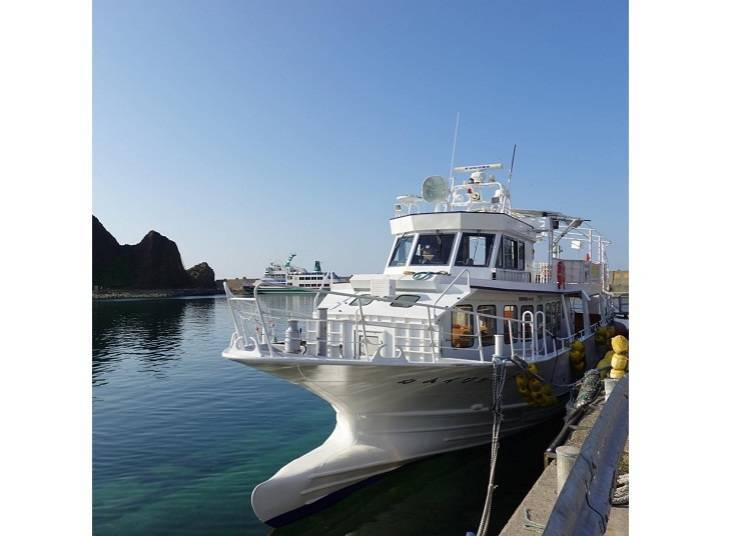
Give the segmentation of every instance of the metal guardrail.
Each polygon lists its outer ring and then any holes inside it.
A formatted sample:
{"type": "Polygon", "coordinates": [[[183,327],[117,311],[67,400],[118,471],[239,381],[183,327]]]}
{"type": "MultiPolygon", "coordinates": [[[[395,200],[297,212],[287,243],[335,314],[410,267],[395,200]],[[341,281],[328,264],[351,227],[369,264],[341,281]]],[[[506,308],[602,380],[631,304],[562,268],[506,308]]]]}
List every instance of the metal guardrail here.
{"type": "MultiPolygon", "coordinates": [[[[480,341],[496,333],[482,334],[480,327],[480,319],[503,323],[509,336],[510,355],[519,355],[525,359],[558,354],[558,347],[555,335],[547,329],[546,318],[542,311],[525,311],[520,319],[482,313],[477,310],[467,311],[458,307],[416,303],[409,305],[426,308],[427,318],[414,323],[378,318],[374,320],[364,314],[361,299],[391,303],[397,302],[395,298],[374,296],[321,289],[315,295],[315,304],[321,295],[339,296],[345,300],[358,299],[359,313],[351,318],[318,318],[315,306],[306,312],[274,308],[260,304],[256,286],[253,298],[235,296],[225,283],[225,289],[237,337],[232,339],[232,346],[241,341],[237,348],[265,345],[272,358],[278,349],[273,346],[283,344],[289,320],[299,321],[300,334],[305,346],[312,343],[317,357],[371,359],[376,355],[368,346],[368,329],[375,328],[376,335],[384,330],[408,330],[409,334],[391,333],[395,346],[409,355],[403,355],[409,361],[424,362],[428,357],[430,362],[437,362],[442,356],[443,349],[468,353],[467,360],[474,361],[477,353],[481,362],[488,360],[484,353],[490,349],[480,341]],[[441,331],[437,316],[444,312],[459,312],[473,317],[473,332],[463,332],[458,335],[451,330],[441,331]],[[456,337],[471,340],[471,346],[465,348],[454,344],[442,345],[441,340],[449,342],[456,337]],[[318,327],[325,324],[325,336],[322,340],[318,334],[318,327]],[[326,349],[338,348],[337,352],[320,352],[317,344],[326,349]]],[[[450,359],[463,359],[453,354],[450,359]]]]}
{"type": "Polygon", "coordinates": [[[618,463],[628,435],[628,413],[629,379],[626,375],[617,383],[594,426],[590,432],[555,504],[543,534],[549,536],[570,536],[582,534],[591,535],[603,535],[606,530],[611,506],[610,500],[617,472],[618,463]]]}

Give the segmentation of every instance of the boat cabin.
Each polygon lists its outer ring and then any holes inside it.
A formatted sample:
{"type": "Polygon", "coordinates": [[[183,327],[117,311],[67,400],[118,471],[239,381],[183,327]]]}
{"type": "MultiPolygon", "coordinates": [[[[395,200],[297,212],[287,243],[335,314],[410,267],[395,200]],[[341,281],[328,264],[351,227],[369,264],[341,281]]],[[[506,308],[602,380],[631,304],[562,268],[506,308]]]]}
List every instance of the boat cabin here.
{"type": "Polygon", "coordinates": [[[534,246],[537,234],[533,226],[508,214],[485,212],[442,212],[400,216],[390,220],[391,231],[395,239],[384,270],[385,274],[405,274],[422,272],[441,273],[456,275],[461,271],[468,271],[472,278],[527,282],[532,282],[534,246]]]}

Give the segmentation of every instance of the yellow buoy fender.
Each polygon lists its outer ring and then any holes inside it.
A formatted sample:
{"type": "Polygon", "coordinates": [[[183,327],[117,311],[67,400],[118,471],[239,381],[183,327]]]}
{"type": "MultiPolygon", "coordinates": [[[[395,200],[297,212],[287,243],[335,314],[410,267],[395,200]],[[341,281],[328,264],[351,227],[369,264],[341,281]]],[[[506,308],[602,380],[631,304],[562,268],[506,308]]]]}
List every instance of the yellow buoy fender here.
{"type": "Polygon", "coordinates": [[[611,338],[615,336],[616,334],[616,330],[614,326],[612,325],[606,327],[606,336],[609,338],[611,338]]]}
{"type": "Polygon", "coordinates": [[[539,373],[539,369],[537,364],[535,363],[533,363],[528,366],[528,371],[532,373],[537,374],[539,373]]]}
{"type": "Polygon", "coordinates": [[[542,383],[536,378],[532,378],[528,381],[529,389],[533,392],[531,393],[536,393],[541,391],[542,387],[542,383]]]}
{"type": "Polygon", "coordinates": [[[583,352],[585,348],[585,346],[583,342],[577,339],[571,343],[571,349],[573,350],[577,350],[583,352]]]}
{"type": "Polygon", "coordinates": [[[625,355],[620,353],[616,353],[612,356],[611,363],[613,369],[622,370],[624,371],[628,365],[628,357],[625,355]]]}
{"type": "Polygon", "coordinates": [[[629,346],[627,338],[621,335],[618,335],[612,338],[612,347],[615,352],[619,354],[624,354],[628,352],[629,346]]]}
{"type": "Polygon", "coordinates": [[[578,372],[582,372],[584,370],[585,366],[584,362],[580,361],[582,362],[577,363],[573,363],[573,369],[578,372]]]}
{"type": "Polygon", "coordinates": [[[580,351],[576,350],[572,350],[569,354],[569,358],[573,363],[577,363],[582,362],[584,358],[584,354],[580,351]]]}
{"type": "Polygon", "coordinates": [[[596,368],[601,369],[606,367],[611,366],[612,355],[613,356],[614,355],[614,351],[608,351],[602,359],[597,363],[596,368]]]}
{"type": "Polygon", "coordinates": [[[621,378],[625,375],[625,371],[624,370],[620,370],[612,369],[610,372],[610,378],[617,379],[621,378]]]}
{"type": "Polygon", "coordinates": [[[522,374],[518,374],[515,378],[516,385],[519,390],[523,388],[523,389],[527,389],[528,387],[528,381],[526,376],[522,374]]]}

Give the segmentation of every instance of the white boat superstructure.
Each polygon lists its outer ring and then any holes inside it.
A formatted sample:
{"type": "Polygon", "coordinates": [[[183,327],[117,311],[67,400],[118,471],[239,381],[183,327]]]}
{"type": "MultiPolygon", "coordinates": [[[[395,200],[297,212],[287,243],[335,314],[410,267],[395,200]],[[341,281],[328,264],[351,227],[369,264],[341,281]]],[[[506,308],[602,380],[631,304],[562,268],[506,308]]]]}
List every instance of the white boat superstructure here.
{"type": "MultiPolygon", "coordinates": [[[[296,254],[291,252],[284,264],[272,263],[264,270],[263,278],[259,281],[260,293],[277,292],[287,292],[292,288],[296,291],[311,289],[330,288],[331,284],[341,282],[341,278],[333,272],[326,273],[322,271],[320,261],[315,261],[314,269],[310,271],[291,264],[296,254]]],[[[246,290],[252,291],[254,287],[249,285],[246,290]]]]}
{"type": "Polygon", "coordinates": [[[263,302],[262,296],[238,297],[226,289],[236,329],[223,356],[302,386],[330,403],[336,413],[336,428],[320,447],[293,461],[254,489],[251,501],[258,518],[272,525],[281,525],[320,505],[320,501],[367,479],[422,457],[490,442],[493,403],[491,392],[493,361],[508,372],[502,399],[502,435],[512,434],[559,413],[570,386],[584,368],[568,360],[572,340],[583,341],[587,366],[599,359],[593,338],[595,328],[612,320],[611,299],[605,290],[607,241],[583,219],[549,211],[512,209],[508,186],[487,173],[501,164],[454,168],[470,177],[452,186],[438,176],[425,179],[421,196],[399,196],[390,225],[394,240],[382,273],[353,275],[350,280],[319,291],[309,311],[276,310],[263,302]],[[527,363],[540,379],[527,380],[527,363]],[[563,246],[573,254],[563,259],[563,246]]]}

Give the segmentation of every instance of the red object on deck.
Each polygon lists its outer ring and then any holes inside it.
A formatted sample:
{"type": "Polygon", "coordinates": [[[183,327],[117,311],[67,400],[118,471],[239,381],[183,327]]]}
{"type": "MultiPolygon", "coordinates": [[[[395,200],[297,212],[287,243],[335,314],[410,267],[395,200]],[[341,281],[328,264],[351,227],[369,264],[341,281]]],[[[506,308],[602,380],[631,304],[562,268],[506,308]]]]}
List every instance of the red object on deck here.
{"type": "Polygon", "coordinates": [[[557,266],[557,284],[559,290],[565,287],[565,269],[563,261],[558,261],[557,266]]]}

